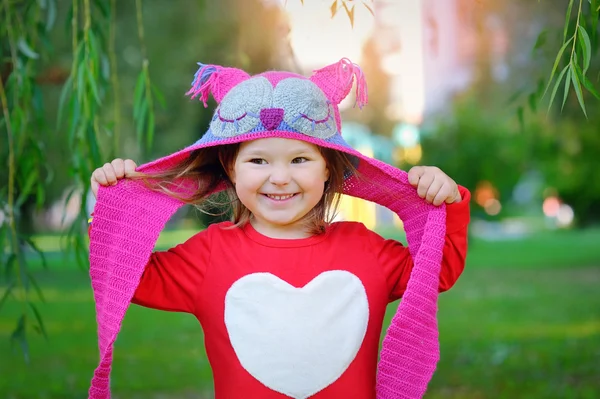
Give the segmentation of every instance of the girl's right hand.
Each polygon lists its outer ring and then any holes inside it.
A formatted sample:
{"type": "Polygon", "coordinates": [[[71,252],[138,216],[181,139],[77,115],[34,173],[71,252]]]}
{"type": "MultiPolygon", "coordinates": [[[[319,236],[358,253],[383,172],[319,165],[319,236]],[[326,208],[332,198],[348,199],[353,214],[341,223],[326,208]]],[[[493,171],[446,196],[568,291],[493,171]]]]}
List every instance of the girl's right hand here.
{"type": "Polygon", "coordinates": [[[96,197],[100,186],[108,186],[117,184],[117,181],[126,177],[133,175],[137,166],[135,162],[129,159],[124,160],[120,159],[114,159],[111,163],[107,163],[93,172],[91,178],[91,187],[94,197],[96,197]]]}

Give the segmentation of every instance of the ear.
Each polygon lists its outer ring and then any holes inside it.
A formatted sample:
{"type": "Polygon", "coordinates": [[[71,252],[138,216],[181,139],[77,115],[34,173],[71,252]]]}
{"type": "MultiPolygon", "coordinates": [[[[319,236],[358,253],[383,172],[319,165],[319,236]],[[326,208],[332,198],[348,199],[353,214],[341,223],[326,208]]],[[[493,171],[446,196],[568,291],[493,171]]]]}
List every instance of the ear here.
{"type": "Polygon", "coordinates": [[[368,100],[366,80],[362,71],[358,65],[353,63],[348,58],[344,58],[336,63],[315,71],[310,80],[316,84],[333,104],[338,105],[349,93],[352,87],[354,79],[356,81],[356,104],[361,108],[366,104],[368,100]]]}
{"type": "Polygon", "coordinates": [[[191,96],[192,100],[198,96],[206,108],[207,106],[208,97],[210,93],[218,104],[232,88],[241,82],[249,78],[249,74],[242,70],[235,68],[224,67],[216,65],[208,65],[197,63],[200,67],[196,73],[192,84],[192,88],[185,94],[191,96]]]}

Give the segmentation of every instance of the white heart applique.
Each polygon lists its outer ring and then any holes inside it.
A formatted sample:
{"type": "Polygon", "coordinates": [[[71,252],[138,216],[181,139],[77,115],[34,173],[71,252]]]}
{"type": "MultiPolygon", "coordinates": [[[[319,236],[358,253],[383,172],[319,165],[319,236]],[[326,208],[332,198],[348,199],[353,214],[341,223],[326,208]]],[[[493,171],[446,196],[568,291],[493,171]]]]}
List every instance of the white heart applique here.
{"type": "Polygon", "coordinates": [[[232,346],[242,366],[255,378],[270,389],[296,399],[305,399],[322,390],[337,380],[352,362],[361,346],[367,329],[369,314],[368,302],[365,289],[360,279],[350,272],[336,270],[322,273],[301,288],[296,288],[270,273],[256,273],[245,276],[235,282],[228,291],[225,298],[225,323],[232,346]]]}

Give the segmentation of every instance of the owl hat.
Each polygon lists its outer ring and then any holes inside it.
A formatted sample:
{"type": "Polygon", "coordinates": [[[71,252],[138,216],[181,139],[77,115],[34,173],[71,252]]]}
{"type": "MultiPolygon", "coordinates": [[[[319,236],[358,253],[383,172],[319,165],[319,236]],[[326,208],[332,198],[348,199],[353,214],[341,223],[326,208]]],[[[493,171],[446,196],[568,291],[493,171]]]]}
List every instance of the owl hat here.
{"type": "MultiPolygon", "coordinates": [[[[348,145],[342,135],[339,105],[356,83],[356,102],[361,107],[367,103],[366,80],[359,67],[346,59],[315,71],[309,78],[294,73],[271,71],[252,76],[239,69],[212,65],[201,65],[187,94],[200,99],[206,105],[210,93],[218,104],[208,130],[196,143],[175,153],[138,167],[138,171],[149,173],[165,170],[185,160],[193,150],[263,138],[276,137],[300,140],[343,152],[353,159],[358,172],[365,180],[348,173],[343,186],[343,194],[359,198],[385,206],[397,214],[404,223],[409,248],[414,264],[405,293],[386,333],[378,365],[376,390],[378,399],[422,398],[434,372],[439,356],[438,330],[436,317],[439,280],[445,233],[446,208],[433,206],[418,196],[415,188],[409,184],[407,172],[363,155],[348,145]]],[[[124,179],[115,186],[100,188],[94,212],[94,227],[90,234],[90,273],[96,308],[100,362],[92,377],[89,399],[110,399],[110,373],[114,345],[125,314],[158,238],[168,220],[183,203],[161,192],[152,191],[139,181],[124,179]]],[[[195,182],[182,179],[180,187],[194,187],[195,182]]],[[[226,185],[220,184],[216,191],[223,189],[226,185]]]]}

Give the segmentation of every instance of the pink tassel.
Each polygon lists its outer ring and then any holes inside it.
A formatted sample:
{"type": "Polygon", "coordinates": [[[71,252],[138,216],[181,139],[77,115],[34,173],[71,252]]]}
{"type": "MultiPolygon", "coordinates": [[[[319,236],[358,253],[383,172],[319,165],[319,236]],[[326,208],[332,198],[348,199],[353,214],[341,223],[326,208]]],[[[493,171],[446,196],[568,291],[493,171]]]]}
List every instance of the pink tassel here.
{"type": "Polygon", "coordinates": [[[209,95],[214,89],[214,84],[218,77],[221,67],[213,65],[209,65],[198,63],[200,66],[194,77],[192,84],[192,88],[185,95],[191,95],[191,100],[199,96],[205,108],[208,107],[207,100],[208,102],[209,95]]]}
{"type": "MultiPolygon", "coordinates": [[[[356,98],[355,107],[357,104],[361,110],[368,102],[368,94],[366,78],[363,72],[357,64],[349,62],[351,61],[346,59],[349,64],[349,67],[351,71],[351,75],[350,79],[351,81],[353,76],[356,80],[356,98]]],[[[349,83],[352,84],[352,82],[349,83]]]]}
{"type": "Polygon", "coordinates": [[[367,104],[368,99],[366,79],[361,69],[357,64],[353,63],[347,58],[343,58],[338,62],[320,69],[316,70],[311,78],[325,93],[335,104],[339,104],[348,94],[352,87],[353,80],[356,79],[356,104],[361,108],[367,104]]]}

